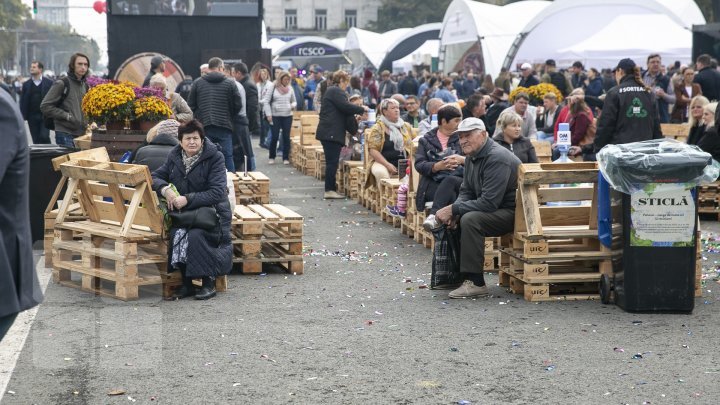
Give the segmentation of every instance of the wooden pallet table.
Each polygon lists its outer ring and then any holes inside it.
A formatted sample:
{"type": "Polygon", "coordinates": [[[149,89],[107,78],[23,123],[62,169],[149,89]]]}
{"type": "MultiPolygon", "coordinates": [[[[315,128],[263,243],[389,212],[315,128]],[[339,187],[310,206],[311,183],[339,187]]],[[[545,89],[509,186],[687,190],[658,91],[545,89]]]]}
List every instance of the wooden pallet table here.
{"type": "Polygon", "coordinates": [[[291,274],[303,274],[302,238],[303,234],[303,217],[295,212],[279,204],[269,204],[261,205],[254,204],[246,206],[236,206],[232,226],[234,250],[234,263],[242,263],[242,273],[247,274],[261,274],[263,263],[275,263],[291,274]]]}
{"type": "Polygon", "coordinates": [[[240,205],[247,204],[266,204],[270,202],[270,180],[267,176],[260,172],[238,172],[230,174],[234,185],[236,198],[236,203],[240,205]]]}
{"type": "Polygon", "coordinates": [[[386,210],[386,206],[393,206],[397,204],[397,196],[398,190],[402,182],[396,178],[389,178],[387,179],[382,179],[379,183],[379,206],[380,216],[383,221],[392,225],[396,228],[401,228],[401,218],[390,216],[386,210]]]}
{"type": "MultiPolygon", "coordinates": [[[[556,299],[554,292],[567,291],[562,286],[582,285],[576,298],[572,294],[562,293],[563,299],[588,299],[586,286],[597,286],[602,273],[611,275],[613,260],[621,254],[621,229],[620,225],[621,208],[617,203],[612,206],[613,222],[613,245],[610,249],[601,244],[598,237],[597,209],[597,167],[595,163],[565,163],[561,164],[532,164],[522,165],[519,171],[515,228],[510,246],[500,248],[501,283],[508,285],[512,277],[514,284],[525,283],[523,290],[525,298],[531,301],[556,299]],[[569,183],[580,184],[576,187],[554,188],[549,186],[569,183]],[[567,205],[581,200],[580,205],[567,205]]],[[[592,294],[600,293],[597,289],[592,294]]]]}

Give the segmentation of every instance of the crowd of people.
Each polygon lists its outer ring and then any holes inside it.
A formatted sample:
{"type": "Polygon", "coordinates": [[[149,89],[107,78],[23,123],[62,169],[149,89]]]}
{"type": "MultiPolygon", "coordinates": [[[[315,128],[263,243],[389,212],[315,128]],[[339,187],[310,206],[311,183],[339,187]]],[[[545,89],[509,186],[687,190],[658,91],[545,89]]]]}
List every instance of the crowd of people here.
{"type": "MultiPolygon", "coordinates": [[[[427,209],[429,214],[423,226],[430,231],[460,226],[462,231],[460,269],[465,282],[449,294],[454,299],[488,294],[482,275],[483,237],[507,234],[513,228],[517,169],[519,164],[539,162],[533,142],[548,142],[554,147],[559,124],[570,124],[572,143],[569,154],[590,161],[604,145],[661,138],[660,123],[689,123],[688,141],[720,159],[720,139],[715,125],[720,79],[716,61],[706,55],[699,56],[694,66],[671,65],[665,68],[659,55],[648,55],[645,70],[629,59],[622,59],[613,70],[586,69],[580,61],[561,72],[552,59],[537,67],[524,62],[516,74],[503,69],[497,77],[473,72],[373,72],[367,69],[355,77],[342,70],[330,72],[314,64],[305,71],[294,67],[286,71],[257,63],[251,69],[244,63],[227,64],[217,57],[200,67],[201,77],[180,83],[177,89],[167,89],[162,58],[153,58],[145,85],[162,90],[174,115],[148,132],[146,142],[134,152],[131,161],[151,167],[154,189],[174,219],[168,261],[171,271],[180,271],[185,282],[175,297],[205,299],[215,296],[214,278],[231,270],[230,213],[225,171],[255,170],[257,155],[251,139],[258,138],[258,148],[267,148],[270,165],[281,155],[282,164],[289,165],[290,133],[293,111],[318,111],[319,119],[316,136],[324,148],[326,163],[324,199],[345,198],[337,192],[335,175],[341,159],[361,158],[352,152],[358,141],[366,143],[368,166],[365,188],[395,175],[405,180],[396,206],[385,207],[392,216],[405,216],[409,165],[414,166],[420,176],[415,202],[419,209],[427,209]],[[536,106],[525,89],[543,83],[552,84],[557,91],[547,91],[536,106]],[[184,223],[182,213],[188,211],[212,210],[203,225],[184,223]],[[414,156],[407,156],[412,140],[419,142],[414,156]],[[202,278],[202,288],[196,290],[191,279],[202,278]]],[[[20,85],[19,109],[29,126],[34,143],[50,143],[49,129],[54,129],[56,144],[74,147],[74,138],[85,133],[88,124],[80,107],[87,88],[90,59],[78,52],[69,61],[67,75],[53,82],[43,76],[42,62],[32,62],[30,79],[20,85]]]]}

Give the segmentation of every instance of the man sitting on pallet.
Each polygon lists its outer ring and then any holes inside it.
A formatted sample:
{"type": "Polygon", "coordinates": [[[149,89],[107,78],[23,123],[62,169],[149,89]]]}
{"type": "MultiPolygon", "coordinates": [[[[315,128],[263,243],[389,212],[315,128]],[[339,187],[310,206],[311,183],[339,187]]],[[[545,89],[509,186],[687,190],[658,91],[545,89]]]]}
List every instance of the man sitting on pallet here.
{"type": "Polygon", "coordinates": [[[471,298],[489,295],[483,276],[485,236],[497,237],[512,232],[514,225],[518,168],[521,162],[514,154],[489,138],[483,121],[476,118],[467,118],[460,123],[456,132],[459,136],[459,142],[466,159],[464,179],[457,200],[452,204],[438,210],[435,217],[438,221],[449,226],[456,226],[459,222],[461,231],[460,252],[460,271],[465,281],[460,287],[449,293],[449,298],[471,298]]]}

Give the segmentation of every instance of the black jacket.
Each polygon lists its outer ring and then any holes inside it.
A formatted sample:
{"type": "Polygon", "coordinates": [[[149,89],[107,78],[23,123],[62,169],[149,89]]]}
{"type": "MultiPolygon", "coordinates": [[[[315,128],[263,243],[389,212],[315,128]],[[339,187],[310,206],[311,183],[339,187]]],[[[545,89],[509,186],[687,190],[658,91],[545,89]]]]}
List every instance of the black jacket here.
{"type": "Polygon", "coordinates": [[[365,110],[362,106],[358,106],[347,101],[347,93],[336,86],[329,86],[322,97],[322,106],[319,116],[319,122],[316,133],[316,139],[323,141],[329,141],[345,145],[345,140],[346,126],[342,124],[348,123],[348,117],[357,114],[363,114],[365,110]]]}
{"type": "Polygon", "coordinates": [[[690,127],[687,142],[688,145],[697,145],[706,132],[706,125],[698,122],[697,125],[690,127]]]}
{"type": "Polygon", "coordinates": [[[524,77],[520,79],[519,86],[519,87],[523,87],[528,88],[532,86],[537,85],[541,82],[539,80],[534,74],[530,74],[527,78],[524,77]]]}
{"type": "Polygon", "coordinates": [[[521,135],[514,143],[510,144],[505,141],[502,133],[501,133],[494,136],[492,139],[502,146],[509,150],[523,163],[538,163],[538,159],[536,155],[536,152],[531,140],[521,135]]]}
{"type": "Polygon", "coordinates": [[[184,79],[183,81],[176,86],[175,93],[179,94],[185,101],[187,101],[192,87],[193,81],[190,79],[184,79]]]}
{"type": "Polygon", "coordinates": [[[257,86],[250,81],[248,76],[245,76],[240,82],[245,90],[246,100],[246,114],[249,122],[248,124],[248,128],[251,133],[254,133],[260,129],[260,114],[258,90],[257,86]]]}
{"type": "Polygon", "coordinates": [[[621,144],[662,138],[654,94],[649,92],[642,86],[637,83],[632,75],[627,75],[621,79],[619,86],[614,87],[607,93],[600,118],[597,127],[597,131],[593,147],[596,152],[606,145],[611,144],[621,144]]]}
{"type": "Polygon", "coordinates": [[[484,121],[486,124],[488,134],[493,134],[499,117],[502,112],[511,105],[506,101],[497,101],[490,106],[487,110],[484,121]]]}
{"type": "Polygon", "coordinates": [[[155,136],[151,142],[140,146],[133,155],[132,164],[140,164],[148,166],[151,172],[155,171],[163,165],[167,160],[168,156],[175,146],[179,143],[176,137],[168,134],[160,134],[155,136]]]}
{"type": "Polygon", "coordinates": [[[713,126],[708,129],[696,145],[704,151],[711,154],[713,159],[720,162],[720,134],[717,127],[713,126]]]}
{"type": "Polygon", "coordinates": [[[464,179],[457,200],[452,206],[453,215],[463,215],[469,212],[477,211],[484,212],[493,212],[503,208],[514,208],[516,204],[517,174],[520,161],[514,154],[492,140],[488,138],[484,146],[473,155],[466,158],[464,179]]]}
{"type": "Polygon", "coordinates": [[[235,115],[241,110],[242,104],[241,98],[238,90],[233,80],[229,79],[219,72],[213,71],[202,77],[193,83],[188,100],[188,104],[195,116],[205,127],[212,126],[225,128],[231,131],[233,130],[233,120],[235,115]]]}
{"type": "MultiPolygon", "coordinates": [[[[187,174],[181,156],[181,145],[175,146],[170,153],[166,162],[158,169],[152,173],[153,189],[161,197],[161,190],[170,183],[175,185],[180,195],[185,196],[189,202],[183,210],[192,210],[201,207],[214,206],[220,218],[220,227],[212,231],[194,228],[188,231],[189,242],[187,251],[186,274],[189,277],[217,276],[229,273],[232,267],[232,245],[230,241],[230,226],[232,214],[228,197],[225,158],[215,145],[207,137],[204,141],[204,148],[200,158],[187,174]]],[[[176,229],[172,227],[169,240],[173,242],[176,229]]],[[[172,243],[168,248],[172,251],[172,243]]]]}
{"type": "Polygon", "coordinates": [[[43,299],[33,261],[29,206],[29,183],[30,161],[27,137],[24,123],[17,105],[9,94],[0,89],[0,132],[3,137],[3,145],[0,149],[0,195],[4,196],[0,201],[0,318],[18,313],[39,304],[43,299]]]}
{"type": "MultiPolygon", "coordinates": [[[[420,175],[416,197],[416,205],[420,210],[425,206],[426,202],[433,201],[435,195],[427,195],[430,183],[434,182],[432,168],[435,162],[429,155],[432,153],[436,154],[442,152],[442,147],[437,135],[438,128],[433,128],[418,140],[418,146],[414,158],[414,166],[420,175]]],[[[459,144],[459,138],[457,134],[452,134],[448,140],[447,147],[453,149],[458,154],[462,155],[462,149],[459,144]]]]}
{"type": "Polygon", "coordinates": [[[536,121],[536,127],[538,131],[542,131],[546,134],[554,134],[554,124],[557,123],[558,117],[562,107],[558,105],[553,115],[553,120],[551,125],[547,125],[547,112],[537,116],[536,121]]]}
{"type": "Polygon", "coordinates": [[[698,72],[692,81],[700,85],[703,95],[711,101],[716,101],[720,100],[720,72],[710,67],[705,67],[698,72]]]}
{"type": "MultiPolygon", "coordinates": [[[[30,113],[30,99],[31,85],[33,85],[32,77],[31,77],[23,83],[22,89],[22,93],[20,99],[20,110],[24,119],[27,120],[30,113]]],[[[53,84],[53,81],[48,78],[43,76],[41,80],[40,88],[40,92],[41,100],[46,96],[53,84]]]]}

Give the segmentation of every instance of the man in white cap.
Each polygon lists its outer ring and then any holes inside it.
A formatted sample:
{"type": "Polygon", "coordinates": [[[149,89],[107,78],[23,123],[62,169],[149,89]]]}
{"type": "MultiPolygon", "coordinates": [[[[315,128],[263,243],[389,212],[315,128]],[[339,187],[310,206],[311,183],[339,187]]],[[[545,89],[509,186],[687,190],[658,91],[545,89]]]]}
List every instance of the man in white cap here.
{"type": "Polygon", "coordinates": [[[521,78],[519,84],[520,87],[528,88],[532,86],[537,85],[541,82],[539,80],[534,74],[533,69],[531,64],[526,62],[521,65],[521,78]]]}
{"type": "Polygon", "coordinates": [[[438,210],[435,216],[438,222],[451,226],[459,223],[461,231],[460,252],[460,271],[465,281],[460,287],[449,293],[449,298],[471,298],[489,295],[483,276],[484,256],[484,237],[497,237],[512,232],[514,225],[518,168],[521,162],[512,152],[495,142],[490,138],[482,120],[475,118],[467,118],[460,123],[456,132],[459,136],[459,143],[466,158],[463,182],[457,200],[452,204],[438,210]]]}

